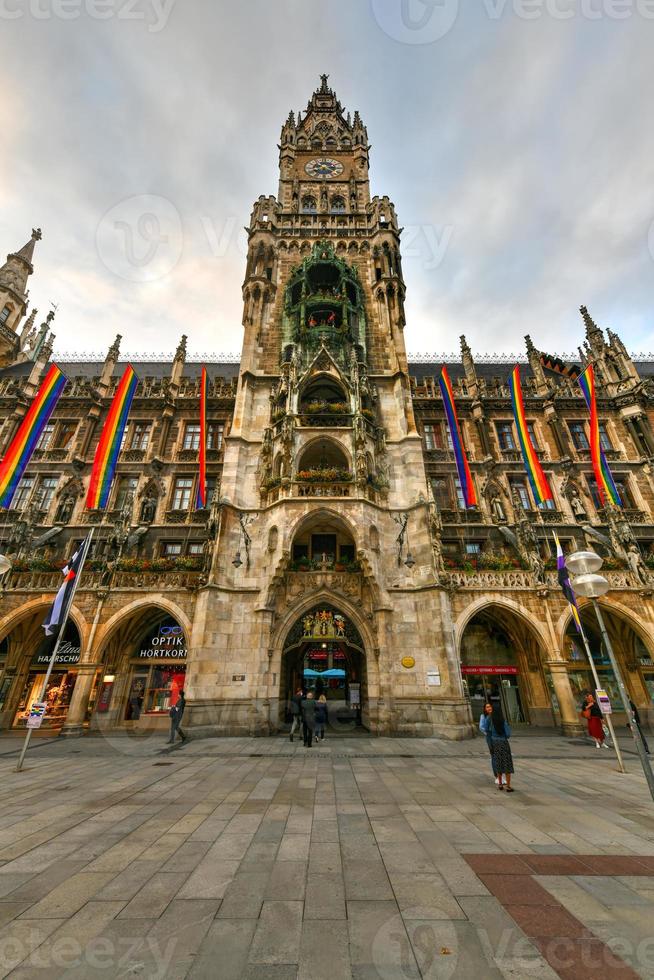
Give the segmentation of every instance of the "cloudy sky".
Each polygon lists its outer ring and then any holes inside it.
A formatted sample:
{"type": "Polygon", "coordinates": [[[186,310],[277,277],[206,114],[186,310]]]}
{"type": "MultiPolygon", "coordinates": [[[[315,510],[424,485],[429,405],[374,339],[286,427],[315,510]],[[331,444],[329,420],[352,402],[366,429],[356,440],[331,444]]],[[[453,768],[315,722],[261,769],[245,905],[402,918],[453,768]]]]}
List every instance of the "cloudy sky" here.
{"type": "Polygon", "coordinates": [[[30,297],[42,314],[57,301],[57,351],[102,352],[119,332],[126,352],[171,352],[184,331],[193,352],[239,352],[241,343],[241,287],[244,265],[244,226],[257,196],[276,192],[279,129],[290,108],[303,110],[323,71],[347,109],[359,108],[372,140],[372,192],[391,196],[403,225],[407,303],[407,346],[411,352],[452,351],[463,332],[476,352],[518,352],[528,331],[541,349],[566,353],[582,342],[578,306],[586,303],[599,324],[618,330],[632,350],[654,350],[654,131],[651,114],[654,66],[654,4],[636,0],[469,0],[459,9],[456,0],[247,0],[0,0],[0,122],[4,139],[0,162],[0,251],[22,246],[33,225],[42,227],[30,297]]]}

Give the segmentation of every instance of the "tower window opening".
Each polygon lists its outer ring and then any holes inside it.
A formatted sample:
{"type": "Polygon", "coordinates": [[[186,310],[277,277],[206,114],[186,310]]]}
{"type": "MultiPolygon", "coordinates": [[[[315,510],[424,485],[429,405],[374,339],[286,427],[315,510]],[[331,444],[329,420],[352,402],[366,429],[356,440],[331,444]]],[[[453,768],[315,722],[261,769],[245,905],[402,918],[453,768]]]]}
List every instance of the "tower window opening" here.
{"type": "Polygon", "coordinates": [[[9,306],[5,306],[0,313],[0,324],[5,324],[11,312],[11,308],[9,306]]]}

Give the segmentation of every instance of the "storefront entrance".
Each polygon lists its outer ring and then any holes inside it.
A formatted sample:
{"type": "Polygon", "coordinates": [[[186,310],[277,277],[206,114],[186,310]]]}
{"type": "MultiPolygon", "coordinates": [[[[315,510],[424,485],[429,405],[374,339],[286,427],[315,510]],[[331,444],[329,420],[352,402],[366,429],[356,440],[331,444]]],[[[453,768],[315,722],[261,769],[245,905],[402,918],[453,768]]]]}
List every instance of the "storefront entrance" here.
{"type": "Polygon", "coordinates": [[[157,622],[142,633],[130,660],[130,675],[122,712],[124,721],[140,725],[159,718],[168,719],[170,708],[175,705],[185,685],[187,649],[183,628],[169,616],[160,617],[157,622]]]}
{"type": "MultiPolygon", "coordinates": [[[[76,681],[81,649],[79,633],[74,623],[69,619],[63,638],[60,643],[54,667],[50,676],[44,699],[47,706],[41,729],[60,729],[65,721],[76,681]]],[[[13,719],[13,728],[24,728],[32,703],[40,699],[44,680],[55,644],[55,637],[42,639],[35,654],[32,656],[13,719]]]]}
{"type": "Polygon", "coordinates": [[[521,700],[517,669],[511,665],[488,666],[462,666],[463,681],[467,686],[474,721],[478,722],[485,704],[499,702],[505,717],[511,725],[526,723],[521,700]]]}
{"type": "Polygon", "coordinates": [[[529,724],[528,701],[523,687],[526,658],[523,652],[528,640],[515,623],[513,630],[507,621],[512,614],[499,609],[497,615],[489,610],[478,613],[466,626],[461,640],[461,670],[464,688],[469,698],[473,719],[477,723],[487,702],[499,705],[505,717],[512,726],[529,724]]]}
{"type": "Polygon", "coordinates": [[[291,696],[300,689],[306,694],[311,691],[316,699],[324,697],[327,703],[327,729],[343,734],[366,728],[367,696],[365,657],[360,636],[349,620],[333,607],[322,606],[305,614],[290,631],[284,650],[280,700],[280,725],[285,728],[291,721],[289,706],[291,696]]]}

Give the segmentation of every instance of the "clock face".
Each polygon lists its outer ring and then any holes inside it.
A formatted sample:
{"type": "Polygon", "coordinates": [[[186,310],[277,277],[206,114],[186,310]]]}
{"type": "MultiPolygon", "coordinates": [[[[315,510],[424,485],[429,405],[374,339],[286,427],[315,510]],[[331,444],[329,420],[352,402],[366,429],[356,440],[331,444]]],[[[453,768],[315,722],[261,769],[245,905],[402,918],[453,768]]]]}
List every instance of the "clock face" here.
{"type": "Polygon", "coordinates": [[[343,171],[343,165],[337,160],[330,158],[320,158],[309,161],[305,166],[305,170],[308,175],[313,177],[328,178],[339,176],[343,171]]]}

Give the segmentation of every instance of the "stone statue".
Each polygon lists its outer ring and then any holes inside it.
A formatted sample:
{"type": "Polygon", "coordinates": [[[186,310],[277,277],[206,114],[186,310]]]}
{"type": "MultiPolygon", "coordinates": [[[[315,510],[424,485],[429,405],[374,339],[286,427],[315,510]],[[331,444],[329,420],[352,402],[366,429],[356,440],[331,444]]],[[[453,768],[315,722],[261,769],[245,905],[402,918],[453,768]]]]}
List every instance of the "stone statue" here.
{"type": "Polygon", "coordinates": [[[494,521],[499,523],[504,522],[507,520],[505,512],[499,495],[496,495],[491,498],[490,507],[492,517],[494,521]]]}
{"type": "Polygon", "coordinates": [[[571,490],[570,502],[573,513],[576,518],[586,518],[587,516],[583,503],[578,490],[574,486],[571,490]]]}
{"type": "Polygon", "coordinates": [[[636,581],[644,585],[650,585],[651,583],[649,570],[644,561],[636,543],[635,542],[629,546],[626,558],[629,569],[635,577],[636,581]]]}
{"type": "Polygon", "coordinates": [[[154,522],[156,514],[157,500],[155,496],[149,494],[143,498],[141,507],[140,520],[142,524],[150,524],[154,522]]]}

